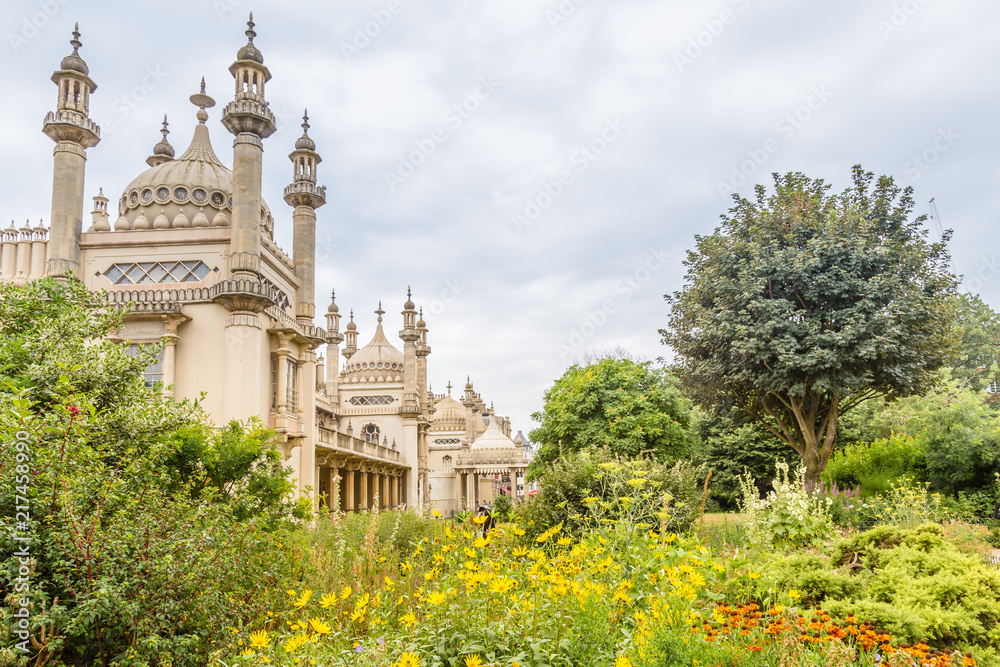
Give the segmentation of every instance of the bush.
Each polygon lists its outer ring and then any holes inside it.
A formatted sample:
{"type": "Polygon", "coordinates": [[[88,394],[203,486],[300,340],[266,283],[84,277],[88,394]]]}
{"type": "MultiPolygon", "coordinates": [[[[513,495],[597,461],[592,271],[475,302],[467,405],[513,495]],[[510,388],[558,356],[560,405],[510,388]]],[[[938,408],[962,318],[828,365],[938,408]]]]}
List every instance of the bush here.
{"type": "Polygon", "coordinates": [[[834,454],[822,476],[827,483],[847,487],[860,486],[861,495],[867,497],[889,491],[890,485],[901,477],[908,476],[919,481],[926,481],[925,449],[922,440],[908,436],[895,434],[888,438],[875,440],[870,443],[857,443],[848,445],[834,454]]]}
{"type": "Polygon", "coordinates": [[[631,459],[614,456],[607,448],[567,455],[538,469],[539,494],[518,506],[516,513],[532,531],[540,534],[542,527],[563,524],[567,532],[577,536],[600,520],[607,523],[626,519],[674,532],[682,532],[690,529],[698,518],[702,493],[700,488],[705,476],[705,468],[682,460],[670,465],[647,459],[631,459]]]}
{"type": "Polygon", "coordinates": [[[773,489],[762,500],[752,477],[746,473],[741,481],[743,496],[740,504],[742,512],[746,515],[744,524],[751,541],[759,545],[786,546],[799,547],[807,544],[818,546],[833,533],[834,525],[829,508],[832,503],[831,499],[809,494],[802,480],[805,470],[802,466],[795,475],[789,474],[788,465],[780,461],[777,465],[778,476],[773,483],[773,489]]]}

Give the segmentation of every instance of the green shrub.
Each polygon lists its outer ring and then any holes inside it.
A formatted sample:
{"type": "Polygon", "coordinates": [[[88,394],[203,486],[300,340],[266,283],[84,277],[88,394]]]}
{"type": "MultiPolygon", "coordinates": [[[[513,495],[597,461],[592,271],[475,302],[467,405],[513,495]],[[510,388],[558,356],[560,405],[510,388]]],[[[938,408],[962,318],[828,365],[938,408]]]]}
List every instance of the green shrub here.
{"type": "Polygon", "coordinates": [[[796,475],[790,474],[787,464],[780,461],[777,465],[778,476],[772,483],[773,489],[762,500],[755,483],[747,472],[741,480],[742,493],[741,510],[745,515],[744,525],[750,540],[756,544],[789,547],[809,544],[818,546],[833,533],[835,527],[829,508],[832,501],[819,495],[810,495],[801,479],[805,469],[801,467],[796,475]]]}
{"type": "Polygon", "coordinates": [[[925,448],[921,440],[910,436],[893,434],[890,438],[876,440],[870,443],[860,443],[850,444],[834,453],[822,476],[824,481],[844,487],[860,486],[861,495],[867,497],[889,491],[892,483],[905,476],[922,482],[926,480],[925,448]]]}

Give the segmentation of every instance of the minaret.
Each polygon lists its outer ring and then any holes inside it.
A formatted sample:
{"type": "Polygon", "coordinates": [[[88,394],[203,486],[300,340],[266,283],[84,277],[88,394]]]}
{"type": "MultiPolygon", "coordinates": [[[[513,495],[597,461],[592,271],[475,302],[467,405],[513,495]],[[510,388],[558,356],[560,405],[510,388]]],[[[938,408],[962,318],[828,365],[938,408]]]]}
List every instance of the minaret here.
{"type": "Polygon", "coordinates": [[[466,438],[469,445],[475,440],[478,435],[478,429],[475,423],[475,411],[477,404],[473,386],[471,382],[471,378],[467,376],[467,381],[463,398],[462,403],[465,408],[466,426],[466,438]]]}
{"type": "MultiPolygon", "coordinates": [[[[161,131],[162,137],[161,141],[154,146],[153,153],[146,161],[150,167],[154,167],[174,159],[175,153],[174,149],[168,141],[167,136],[169,133],[167,116],[165,113],[161,131]]],[[[202,89],[200,94],[204,96],[204,79],[202,79],[202,89]]]]}
{"type": "Polygon", "coordinates": [[[108,199],[103,194],[103,189],[100,188],[98,196],[93,197],[94,205],[94,209],[92,213],[92,225],[88,231],[98,231],[96,232],[110,231],[109,216],[107,210],[108,199]]]}
{"type": "Polygon", "coordinates": [[[343,354],[345,358],[345,364],[357,351],[357,336],[358,338],[357,326],[354,321],[352,308],[350,312],[350,319],[346,329],[346,344],[343,354]]]}
{"type": "Polygon", "coordinates": [[[331,295],[331,301],[326,315],[327,325],[327,333],[326,342],[327,346],[326,357],[326,384],[325,391],[327,396],[335,406],[339,404],[339,345],[344,339],[339,330],[340,317],[339,308],[335,302],[335,290],[331,295]]]}
{"type": "Polygon", "coordinates": [[[415,304],[411,300],[411,291],[408,287],[407,300],[401,313],[403,317],[403,329],[399,332],[399,336],[404,342],[404,388],[402,413],[416,416],[420,411],[420,398],[418,394],[417,379],[416,343],[420,338],[420,333],[417,328],[415,304]]]}
{"type": "Polygon", "coordinates": [[[325,188],[316,186],[316,169],[321,160],[314,141],[308,135],[308,114],[306,109],[303,118],[303,134],[295,143],[295,150],[288,157],[293,163],[293,183],[284,189],[284,201],[293,208],[293,260],[295,273],[300,282],[296,300],[296,319],[301,324],[312,325],[315,314],[315,245],[316,209],[325,204],[325,188]]]}
{"type": "Polygon", "coordinates": [[[416,345],[416,375],[417,391],[423,400],[422,409],[426,414],[433,410],[433,401],[426,401],[428,376],[427,373],[427,357],[431,353],[431,349],[427,342],[428,328],[422,316],[422,307],[419,313],[419,318],[416,325],[420,337],[416,345]]]}
{"type": "Polygon", "coordinates": [[[235,80],[235,99],[224,107],[222,123],[234,136],[232,230],[229,259],[229,271],[232,278],[259,284],[262,219],[262,169],[263,139],[276,132],[275,119],[265,100],[265,83],[272,77],[265,66],[263,56],[252,42],[256,36],[251,13],[246,33],[249,43],[240,49],[236,61],[228,68],[235,80]]]}
{"type": "Polygon", "coordinates": [[[46,114],[42,131],[57,144],[54,153],[54,168],[50,239],[48,243],[47,275],[64,278],[71,272],[79,276],[80,246],[83,213],[86,149],[96,146],[100,140],[100,128],[89,116],[89,97],[98,87],[89,77],[89,68],[77,52],[81,45],[77,23],[73,32],[73,52],[61,61],[61,68],[51,76],[59,91],[56,110],[46,114]]]}

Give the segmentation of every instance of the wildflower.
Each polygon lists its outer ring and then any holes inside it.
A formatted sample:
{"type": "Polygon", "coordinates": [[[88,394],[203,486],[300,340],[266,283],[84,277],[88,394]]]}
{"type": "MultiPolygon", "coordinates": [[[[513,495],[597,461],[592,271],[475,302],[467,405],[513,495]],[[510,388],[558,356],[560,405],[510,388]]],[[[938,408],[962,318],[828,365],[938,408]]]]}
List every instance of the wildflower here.
{"type": "Polygon", "coordinates": [[[240,654],[244,657],[251,657],[256,655],[256,653],[248,647],[248,648],[244,649],[242,653],[240,654]]]}
{"type": "Polygon", "coordinates": [[[256,649],[262,649],[268,647],[270,639],[268,632],[264,630],[260,630],[250,634],[250,640],[251,644],[250,647],[256,649]]]}
{"type": "Polygon", "coordinates": [[[755,580],[759,578],[761,574],[755,571],[751,571],[748,575],[751,580],[755,580]]]}
{"type": "Polygon", "coordinates": [[[796,600],[800,599],[801,595],[800,591],[799,591],[795,589],[792,589],[788,591],[788,595],[792,600],[796,600]]]}
{"type": "Polygon", "coordinates": [[[400,656],[397,662],[393,667],[420,667],[420,660],[413,652],[403,652],[400,656]]]}
{"type": "Polygon", "coordinates": [[[500,594],[506,593],[515,587],[516,583],[514,580],[507,577],[496,577],[491,581],[489,589],[491,593],[500,594]]]}
{"type": "Polygon", "coordinates": [[[413,566],[409,561],[407,561],[401,565],[401,569],[404,573],[408,574],[412,572],[413,566]]]}
{"type": "Polygon", "coordinates": [[[546,531],[536,537],[536,542],[543,543],[547,541],[551,535],[549,531],[546,531]]]}
{"type": "Polygon", "coordinates": [[[306,605],[310,599],[312,595],[312,590],[305,590],[298,598],[294,603],[296,608],[300,608],[306,605]]]}
{"type": "Polygon", "coordinates": [[[325,594],[321,597],[320,602],[321,608],[326,609],[334,604],[338,601],[338,596],[334,593],[335,594],[325,594]]]}
{"type": "Polygon", "coordinates": [[[414,612],[410,612],[399,618],[399,620],[407,627],[412,627],[416,622],[416,618],[414,612]]]}
{"type": "Polygon", "coordinates": [[[438,591],[434,591],[427,596],[427,600],[431,605],[437,606],[444,602],[448,597],[444,594],[438,591]]]}
{"type": "Polygon", "coordinates": [[[487,520],[487,516],[484,514],[485,515],[480,515],[473,518],[474,523],[478,525],[482,525],[487,520]]]}
{"type": "Polygon", "coordinates": [[[439,510],[435,509],[433,510],[432,511],[432,515],[436,518],[441,518],[442,514],[439,510]]]}
{"type": "Polygon", "coordinates": [[[619,655],[615,662],[614,667],[632,667],[631,661],[624,655],[619,655]]]}
{"type": "Polygon", "coordinates": [[[325,635],[330,633],[331,629],[329,624],[316,617],[309,620],[309,625],[314,633],[318,635],[325,635]]]}
{"type": "Polygon", "coordinates": [[[394,587],[394,583],[395,583],[392,579],[385,575],[384,580],[384,581],[386,589],[390,590],[394,587]]]}
{"type": "Polygon", "coordinates": [[[486,537],[478,536],[473,544],[474,547],[478,549],[484,549],[489,544],[489,540],[486,537]]]}
{"type": "Polygon", "coordinates": [[[483,663],[481,658],[479,654],[473,654],[468,656],[464,659],[464,663],[466,667],[482,667],[483,663]]]}
{"type": "Polygon", "coordinates": [[[572,543],[572,538],[568,537],[562,537],[564,538],[560,538],[557,542],[558,545],[563,546],[570,545],[568,544],[572,543]]]}

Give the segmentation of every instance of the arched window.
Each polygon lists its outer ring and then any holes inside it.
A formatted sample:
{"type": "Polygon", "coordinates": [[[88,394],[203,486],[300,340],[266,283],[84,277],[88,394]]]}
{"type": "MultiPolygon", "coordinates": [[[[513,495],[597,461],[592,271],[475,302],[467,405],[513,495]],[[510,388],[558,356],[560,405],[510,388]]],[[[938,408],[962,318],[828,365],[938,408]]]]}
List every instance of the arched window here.
{"type": "Polygon", "coordinates": [[[444,456],[442,460],[443,462],[443,466],[448,469],[452,468],[453,461],[451,456],[444,456]]]}
{"type": "Polygon", "coordinates": [[[364,426],[362,430],[363,438],[368,442],[378,444],[380,436],[380,430],[378,426],[370,423],[364,426]]]}

